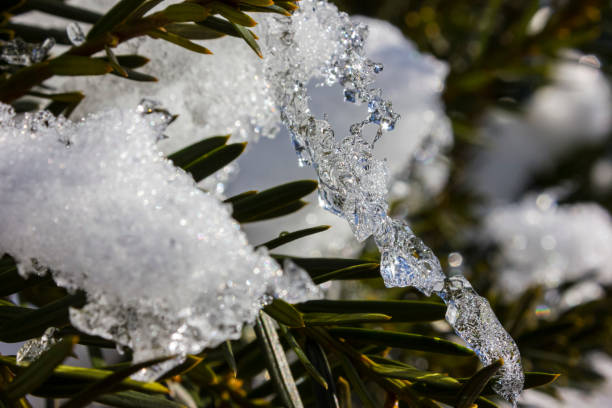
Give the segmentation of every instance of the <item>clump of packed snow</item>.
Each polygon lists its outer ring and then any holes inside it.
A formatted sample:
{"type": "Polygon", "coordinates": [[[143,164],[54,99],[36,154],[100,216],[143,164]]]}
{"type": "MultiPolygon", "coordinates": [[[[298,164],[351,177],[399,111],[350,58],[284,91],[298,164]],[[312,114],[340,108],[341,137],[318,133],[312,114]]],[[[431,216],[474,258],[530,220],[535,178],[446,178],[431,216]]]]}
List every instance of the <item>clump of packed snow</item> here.
{"type": "Polygon", "coordinates": [[[275,296],[291,302],[302,301],[316,296],[317,290],[306,273],[292,265],[285,265],[285,271],[262,249],[255,251],[230,215],[231,209],[197,187],[192,177],[166,159],[156,144],[168,118],[164,113],[142,114],[147,110],[106,110],[74,123],[45,112],[16,117],[9,106],[0,105],[0,254],[8,253],[16,259],[21,275],[51,273],[58,284],[71,290],[81,289],[87,291],[88,303],[81,309],[71,310],[71,322],[80,330],[107,338],[133,349],[135,361],[172,354],[195,353],[226,340],[239,337],[244,323],[253,321],[259,310],[275,296]]]}

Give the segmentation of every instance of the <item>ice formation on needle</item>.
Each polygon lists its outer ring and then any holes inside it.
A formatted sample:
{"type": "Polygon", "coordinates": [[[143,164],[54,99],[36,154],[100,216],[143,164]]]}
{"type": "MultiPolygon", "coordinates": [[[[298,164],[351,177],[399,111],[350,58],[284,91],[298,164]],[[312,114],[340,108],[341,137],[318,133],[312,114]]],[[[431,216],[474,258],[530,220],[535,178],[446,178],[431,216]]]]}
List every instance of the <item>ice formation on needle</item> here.
{"type": "Polygon", "coordinates": [[[467,280],[460,276],[446,278],[437,258],[410,229],[405,222],[391,219],[387,214],[387,174],[385,162],[374,158],[373,152],[374,144],[384,133],[393,129],[399,117],[393,110],[391,103],[382,96],[382,91],[372,87],[374,75],[382,70],[382,65],[371,61],[364,56],[363,48],[367,30],[365,25],[352,23],[348,16],[339,12],[335,6],[313,0],[304,0],[292,18],[274,17],[266,22],[266,34],[262,40],[271,54],[266,61],[266,76],[271,84],[274,97],[281,108],[281,118],[289,129],[300,165],[313,165],[319,179],[319,203],[329,211],[345,219],[350,225],[357,239],[361,241],[373,235],[381,253],[381,273],[387,286],[413,286],[427,295],[438,294],[448,306],[446,320],[478,355],[485,365],[503,357],[504,363],[494,388],[499,395],[515,404],[523,386],[523,375],[518,348],[492,311],[486,299],[477,295],[467,280]],[[342,86],[345,102],[367,104],[367,117],[351,126],[349,135],[337,141],[330,124],[324,119],[316,119],[310,111],[306,84],[314,74],[319,74],[327,85],[338,83],[342,86]],[[364,128],[374,124],[375,133],[371,141],[365,138],[364,128]],[[334,48],[330,58],[325,58],[328,54],[319,50],[332,43],[334,48]]]}
{"type": "MultiPolygon", "coordinates": [[[[51,273],[56,283],[70,290],[83,289],[87,294],[87,304],[81,309],[72,309],[70,315],[72,324],[84,332],[110,339],[133,349],[135,361],[170,355],[194,353],[240,336],[243,324],[254,320],[259,310],[274,297],[281,297],[290,302],[302,301],[317,296],[317,289],[304,271],[289,263],[282,269],[263,249],[255,251],[230,215],[230,209],[212,196],[198,189],[190,175],[177,168],[155,146],[171,116],[148,101],[134,110],[110,110],[95,114],[75,123],[43,111],[17,118],[10,107],[0,104],[0,255],[7,253],[16,258],[21,275],[51,273]]],[[[141,378],[153,378],[158,372],[151,370],[141,378]]]]}
{"type": "MultiPolygon", "coordinates": [[[[159,78],[157,83],[127,81],[116,76],[68,78],[61,87],[65,90],[83,89],[87,96],[73,113],[76,117],[105,108],[109,99],[124,109],[133,106],[143,97],[164,101],[179,117],[168,131],[170,138],[159,145],[164,152],[174,151],[203,137],[218,134],[232,134],[233,140],[254,142],[261,138],[272,138],[278,133],[280,117],[276,104],[269,90],[271,81],[266,81],[264,70],[265,59],[272,54],[265,43],[260,42],[264,60],[259,59],[243,41],[235,38],[223,38],[199,42],[214,52],[213,56],[205,57],[160,40],[138,38],[122,44],[115,50],[116,54],[139,54],[150,58],[151,62],[138,70],[159,78]]],[[[394,88],[395,107],[401,109],[403,127],[411,129],[410,138],[402,138],[402,147],[381,145],[391,163],[399,164],[391,173],[401,179],[391,187],[393,192],[401,192],[411,187],[411,199],[417,197],[417,191],[426,195],[430,191],[438,191],[445,181],[447,164],[434,153],[448,146],[452,141],[449,123],[441,106],[439,95],[448,69],[445,63],[419,53],[397,28],[386,22],[358,17],[369,25],[375,25],[368,40],[375,56],[384,53],[387,61],[392,58],[402,76],[402,84],[394,88]],[[411,153],[418,148],[422,151],[416,156],[411,153]],[[403,99],[398,107],[399,96],[403,99]]],[[[302,46],[314,51],[317,56],[309,66],[316,71],[321,61],[328,60],[335,48],[334,39],[328,36],[327,41],[317,42],[302,41],[302,46]]],[[[210,191],[223,192],[228,182],[237,171],[234,163],[205,180],[202,186],[210,191]]],[[[114,0],[80,0],[77,6],[104,12],[114,5],[114,0]]],[[[265,36],[269,21],[275,17],[267,13],[258,13],[254,17],[260,24],[252,29],[260,37],[265,36]]],[[[312,29],[324,30],[319,20],[313,20],[312,24],[295,27],[296,31],[312,29]]],[[[296,32],[297,36],[307,40],[311,34],[296,32]]],[[[325,86],[321,91],[324,99],[330,94],[325,86]]],[[[332,117],[342,115],[337,111],[332,117]]],[[[70,33],[74,28],[68,27],[70,33]]]]}
{"type": "Polygon", "coordinates": [[[49,327],[40,338],[37,338],[26,341],[18,351],[16,357],[17,364],[29,363],[35,360],[44,352],[50,349],[53,345],[57,343],[59,339],[57,337],[59,330],[54,327],[49,327]]]}
{"type": "Polygon", "coordinates": [[[55,45],[55,40],[52,38],[47,38],[41,43],[28,43],[17,37],[16,39],[9,41],[0,40],[0,65],[4,64],[20,66],[28,66],[44,60],[53,46],[55,45]]]}
{"type": "Polygon", "coordinates": [[[80,46],[85,42],[86,38],[85,34],[82,29],[80,25],[76,22],[71,22],[66,28],[66,32],[70,42],[75,46],[80,46]]]}

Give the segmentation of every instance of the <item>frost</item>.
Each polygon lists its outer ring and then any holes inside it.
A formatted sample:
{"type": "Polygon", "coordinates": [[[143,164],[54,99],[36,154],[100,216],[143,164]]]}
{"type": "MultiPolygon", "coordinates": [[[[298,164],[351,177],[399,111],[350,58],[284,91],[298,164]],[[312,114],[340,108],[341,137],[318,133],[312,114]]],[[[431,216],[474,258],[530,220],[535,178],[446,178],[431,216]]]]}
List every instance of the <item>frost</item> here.
{"type": "Polygon", "coordinates": [[[515,404],[523,386],[524,378],[517,346],[496,317],[485,299],[477,295],[468,282],[461,276],[446,278],[436,257],[409,228],[404,222],[391,219],[388,215],[387,192],[388,177],[385,162],[374,158],[374,144],[387,132],[393,130],[399,118],[390,101],[384,98],[381,90],[372,86],[375,74],[381,71],[381,65],[366,58],[363,51],[367,28],[364,24],[354,24],[344,13],[339,13],[335,7],[325,2],[303,1],[300,10],[290,19],[276,17],[269,22],[263,41],[272,54],[266,61],[266,77],[271,84],[274,97],[281,108],[281,118],[288,128],[300,165],[312,165],[319,179],[319,198],[322,208],[347,220],[359,242],[373,235],[381,251],[381,273],[387,286],[413,286],[427,295],[437,293],[448,305],[447,320],[455,330],[478,355],[484,364],[489,364],[500,358],[504,360],[495,389],[498,394],[515,404]],[[338,82],[343,88],[344,100],[351,103],[361,103],[367,106],[367,114],[364,119],[351,125],[349,134],[338,141],[328,121],[315,118],[309,107],[309,99],[306,84],[318,72],[327,86],[338,82]],[[317,49],[328,43],[335,46],[330,58],[322,61],[323,52],[317,49]],[[364,129],[374,124],[375,135],[369,141],[364,134],[364,129]],[[304,44],[317,44],[317,47],[305,47],[304,44]]]}
{"type": "MultiPolygon", "coordinates": [[[[265,61],[277,52],[274,45],[259,41],[265,60],[259,59],[243,41],[235,38],[224,38],[199,42],[214,52],[214,56],[203,57],[169,43],[149,38],[139,38],[119,46],[115,51],[116,55],[137,53],[148,57],[153,61],[138,70],[159,78],[157,83],[139,83],[112,76],[89,78],[70,78],[62,86],[63,90],[85,89],[88,95],[79,105],[74,113],[76,117],[105,108],[110,100],[124,108],[132,108],[142,97],[163,101],[179,116],[168,133],[169,139],[162,142],[159,147],[166,152],[174,151],[203,137],[218,134],[232,134],[233,140],[254,142],[261,138],[272,138],[278,133],[280,120],[279,111],[269,89],[275,80],[266,80],[264,73],[265,61]]],[[[402,128],[412,136],[401,141],[402,149],[397,149],[397,143],[384,143],[379,147],[398,168],[392,168],[392,176],[398,176],[397,188],[392,184],[392,192],[406,190],[406,182],[410,183],[412,198],[423,189],[424,199],[438,191],[444,184],[447,164],[442,162],[436,152],[445,150],[452,142],[450,127],[438,98],[448,69],[445,63],[420,54],[398,29],[385,22],[359,17],[361,21],[376,26],[368,40],[373,55],[392,59],[396,67],[403,75],[401,85],[391,91],[404,116],[402,128]],[[418,149],[423,150],[417,157],[411,152],[418,149]],[[406,164],[406,157],[416,158],[406,164]],[[434,164],[440,171],[432,171],[434,164]]],[[[316,76],[322,62],[330,58],[336,47],[335,39],[325,33],[324,22],[317,19],[294,26],[294,37],[300,44],[300,49],[311,56],[304,67],[310,77],[316,76]]],[[[203,187],[213,192],[224,193],[227,184],[236,172],[236,165],[232,165],[204,181],[203,187]]],[[[258,36],[263,37],[276,16],[261,12],[255,16],[259,24],[253,30],[258,36]]],[[[115,3],[110,0],[97,1],[85,0],[80,6],[101,11],[107,10],[115,3]]],[[[326,97],[338,89],[325,87],[321,91],[326,97]]],[[[380,71],[383,65],[376,65],[371,69],[380,71]]],[[[344,124],[341,117],[335,124],[344,124]]]]}
{"type": "MultiPolygon", "coordinates": [[[[268,87],[263,77],[263,63],[243,40],[227,36],[219,39],[198,42],[213,51],[214,56],[204,56],[163,41],[149,38],[137,38],[121,45],[114,51],[116,55],[137,54],[151,59],[150,63],[137,70],[157,78],[159,82],[143,82],[131,81],[109,75],[95,78],[79,77],[67,79],[60,87],[66,90],[87,89],[87,96],[74,112],[76,118],[106,108],[109,100],[113,100],[117,107],[128,109],[144,98],[163,101],[164,105],[172,107],[172,112],[179,116],[168,133],[169,138],[160,143],[160,150],[170,153],[208,136],[230,134],[235,142],[256,141],[260,138],[272,137],[277,133],[280,120],[278,111],[269,95],[268,87]]],[[[224,185],[236,172],[236,165],[232,164],[204,181],[201,186],[212,192],[223,193],[224,185]]],[[[107,11],[117,2],[111,0],[87,1],[80,6],[107,11]]],[[[265,13],[256,17],[264,19],[265,13]]],[[[164,7],[170,3],[164,2],[164,7]]]]}
{"type": "MultiPolygon", "coordinates": [[[[17,119],[9,106],[1,105],[0,113],[0,254],[8,253],[16,259],[21,275],[51,273],[58,284],[70,290],[83,289],[88,293],[87,304],[81,309],[71,309],[71,323],[84,332],[110,339],[133,349],[135,362],[167,355],[194,353],[240,336],[243,324],[254,320],[259,310],[274,297],[281,297],[291,302],[303,301],[317,295],[317,289],[304,271],[291,264],[285,264],[285,271],[262,249],[255,251],[230,215],[230,209],[212,196],[198,189],[190,175],[174,167],[156,147],[156,142],[168,121],[167,112],[146,101],[136,110],[110,110],[92,115],[76,123],[41,112],[17,119]]],[[[151,378],[170,366],[166,365],[142,374],[142,378],[151,378]]]]}
{"type": "MultiPolygon", "coordinates": [[[[532,284],[540,284],[552,289],[564,282],[581,278],[590,273],[594,274],[595,281],[604,284],[612,283],[612,254],[609,249],[609,244],[612,240],[612,221],[606,210],[596,204],[584,203],[578,204],[558,205],[553,191],[525,197],[520,203],[496,207],[487,216],[485,222],[486,235],[499,245],[502,256],[497,260],[502,271],[500,278],[504,283],[504,292],[509,296],[516,296],[532,284]]],[[[594,285],[583,287],[583,295],[590,293],[597,294],[594,285]]],[[[574,305],[581,302],[578,293],[574,293],[570,303],[574,305]]]]}

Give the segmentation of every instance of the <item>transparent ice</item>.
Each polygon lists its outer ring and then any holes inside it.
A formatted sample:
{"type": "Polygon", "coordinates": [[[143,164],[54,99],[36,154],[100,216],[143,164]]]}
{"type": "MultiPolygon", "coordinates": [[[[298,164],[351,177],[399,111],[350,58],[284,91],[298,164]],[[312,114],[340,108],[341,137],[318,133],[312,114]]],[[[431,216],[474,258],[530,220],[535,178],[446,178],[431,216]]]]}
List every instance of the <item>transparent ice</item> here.
{"type": "Polygon", "coordinates": [[[17,117],[8,105],[0,105],[0,253],[8,253],[16,259],[21,275],[51,273],[56,282],[69,290],[84,289],[87,294],[87,305],[70,311],[71,324],[84,332],[110,339],[133,350],[135,362],[171,354],[179,356],[176,360],[141,374],[140,378],[150,379],[180,361],[180,357],[240,337],[242,324],[254,321],[260,308],[277,296],[294,303],[318,296],[317,288],[304,271],[289,263],[283,269],[262,249],[254,250],[230,214],[231,210],[214,197],[198,188],[190,175],[172,165],[157,148],[156,143],[170,119],[165,111],[150,101],[144,101],[136,110],[105,110],[74,123],[44,111],[17,117]]]}
{"type": "Polygon", "coordinates": [[[76,22],[71,22],[66,28],[66,32],[69,39],[73,46],[79,46],[84,43],[86,38],[84,33],[80,25],[76,22]]]}
{"type": "Polygon", "coordinates": [[[16,357],[17,364],[29,363],[34,361],[43,353],[49,349],[60,340],[57,336],[59,330],[54,327],[49,327],[40,338],[33,339],[26,341],[18,351],[16,357]]]}
{"type": "Polygon", "coordinates": [[[504,361],[494,388],[499,395],[515,404],[523,386],[524,379],[518,348],[492,311],[487,300],[477,295],[465,278],[458,276],[446,278],[437,258],[410,229],[404,222],[391,219],[388,215],[387,192],[388,177],[385,162],[375,158],[373,152],[375,143],[387,132],[393,130],[399,117],[393,110],[391,102],[383,97],[381,90],[372,87],[375,74],[381,70],[381,65],[366,58],[363,51],[367,29],[366,25],[353,23],[347,16],[328,3],[311,0],[304,0],[292,18],[275,17],[267,21],[266,34],[262,39],[271,55],[266,61],[266,77],[271,84],[271,91],[281,110],[281,118],[289,130],[300,165],[313,165],[319,180],[319,197],[321,207],[347,220],[359,242],[373,235],[381,253],[381,273],[387,286],[412,286],[427,295],[438,294],[447,304],[447,320],[457,333],[478,355],[484,364],[489,364],[501,357],[504,361]],[[352,125],[348,136],[338,139],[327,120],[315,118],[310,110],[307,83],[313,75],[318,72],[326,85],[340,84],[343,89],[342,95],[347,102],[367,105],[367,117],[352,125]],[[375,134],[369,141],[364,135],[364,128],[374,125],[375,134]],[[327,60],[321,57],[329,54],[316,49],[323,48],[328,44],[334,46],[331,55],[327,60]],[[304,43],[314,43],[318,47],[302,47],[304,43]],[[320,27],[317,31],[303,27],[320,27]]]}
{"type": "Polygon", "coordinates": [[[0,63],[17,66],[28,66],[43,61],[47,56],[52,47],[56,44],[54,38],[47,38],[41,43],[28,43],[19,38],[15,38],[14,40],[8,41],[0,40],[0,63]]]}
{"type": "MultiPolygon", "coordinates": [[[[442,156],[453,140],[441,97],[448,68],[445,63],[419,51],[398,28],[385,21],[357,16],[351,16],[351,20],[367,24],[368,36],[365,46],[366,55],[375,61],[385,61],[384,69],[376,78],[375,87],[385,89],[385,95],[393,101],[394,111],[403,117],[397,123],[392,137],[383,137],[376,144],[377,156],[386,158],[390,180],[389,191],[389,200],[401,200],[402,206],[394,206],[394,215],[400,216],[404,213],[429,206],[433,197],[441,191],[446,183],[450,161],[442,156]],[[422,144],[429,140],[430,154],[428,160],[412,159],[417,153],[421,159],[422,144]]],[[[279,229],[294,230],[322,224],[331,225],[331,230],[283,247],[283,253],[298,256],[331,256],[354,257],[364,247],[354,239],[350,227],[341,219],[317,206],[307,206],[297,214],[274,221],[244,226],[248,236],[267,238],[274,235],[279,229]]],[[[239,177],[228,183],[228,194],[235,194],[250,188],[254,185],[271,185],[295,178],[313,177],[314,173],[311,168],[299,168],[291,160],[291,147],[287,141],[289,137],[286,129],[282,129],[274,141],[265,140],[259,145],[250,144],[250,149],[239,161],[240,168],[249,177],[239,177]],[[258,171],[260,160],[266,161],[267,172],[258,171]]],[[[368,106],[349,103],[339,103],[340,86],[316,86],[321,80],[314,79],[308,86],[314,116],[327,115],[327,120],[337,130],[348,129],[356,116],[366,111],[368,106]]],[[[304,49],[311,46],[310,42],[299,45],[304,49]]],[[[313,43],[321,42],[313,38],[313,43]]]]}

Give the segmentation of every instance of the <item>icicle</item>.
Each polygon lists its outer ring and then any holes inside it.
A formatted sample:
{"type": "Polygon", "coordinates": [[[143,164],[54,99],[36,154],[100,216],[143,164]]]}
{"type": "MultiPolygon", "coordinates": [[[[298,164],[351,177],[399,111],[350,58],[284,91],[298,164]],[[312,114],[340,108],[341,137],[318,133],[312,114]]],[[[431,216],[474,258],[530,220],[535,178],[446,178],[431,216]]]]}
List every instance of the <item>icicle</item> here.
{"type": "Polygon", "coordinates": [[[367,26],[352,23],[348,17],[326,2],[303,0],[299,11],[290,19],[278,18],[271,22],[264,40],[269,50],[273,50],[273,57],[267,60],[266,77],[281,108],[281,118],[289,130],[301,165],[312,165],[319,179],[319,200],[322,207],[346,220],[350,225],[359,242],[373,235],[381,253],[381,272],[386,286],[412,286],[427,295],[438,294],[448,306],[446,318],[455,331],[478,355],[484,364],[489,364],[499,358],[505,359],[494,389],[499,395],[515,404],[523,386],[524,378],[517,346],[495,316],[487,301],[476,293],[464,277],[446,277],[436,256],[410,229],[404,222],[391,219],[388,215],[387,190],[388,177],[385,162],[374,158],[373,149],[376,141],[389,131],[393,130],[399,117],[393,110],[391,102],[383,98],[381,90],[372,87],[375,74],[383,69],[382,64],[372,62],[364,56],[363,49],[367,26]],[[316,65],[327,86],[338,82],[343,88],[344,101],[367,105],[367,118],[351,126],[349,135],[338,141],[329,123],[315,118],[310,111],[306,83],[311,77],[316,65]],[[325,43],[324,36],[337,46],[330,59],[321,62],[321,55],[329,55],[318,49],[325,43]],[[364,128],[375,124],[376,133],[372,141],[367,141],[363,135],[364,128]],[[295,37],[313,35],[318,42],[316,46],[302,46],[308,39],[295,37]],[[315,34],[310,34],[303,26],[319,27],[315,34]]]}

